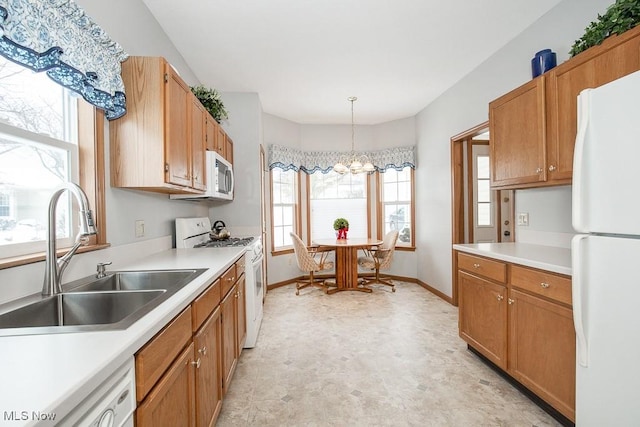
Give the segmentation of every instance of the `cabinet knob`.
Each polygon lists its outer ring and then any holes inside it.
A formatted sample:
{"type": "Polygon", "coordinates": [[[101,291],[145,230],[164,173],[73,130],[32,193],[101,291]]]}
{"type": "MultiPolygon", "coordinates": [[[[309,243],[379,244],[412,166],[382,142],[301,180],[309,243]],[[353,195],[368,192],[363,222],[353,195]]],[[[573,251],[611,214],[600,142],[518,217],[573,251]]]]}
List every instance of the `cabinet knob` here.
{"type": "Polygon", "coordinates": [[[555,171],[557,169],[556,166],[552,165],[550,165],[548,169],[551,172],[555,171]]]}
{"type": "Polygon", "coordinates": [[[542,282],[540,284],[542,288],[545,288],[543,289],[549,288],[550,285],[548,283],[542,282]]]}
{"type": "Polygon", "coordinates": [[[199,353],[204,356],[206,355],[207,351],[207,350],[206,346],[202,347],[204,348],[198,349],[198,353],[199,353]]]}
{"type": "Polygon", "coordinates": [[[539,174],[543,172],[543,169],[541,168],[537,168],[536,171],[537,174],[539,174]]]}
{"type": "Polygon", "coordinates": [[[477,269],[478,268],[480,267],[480,264],[476,263],[475,264],[474,262],[473,267],[477,269]]]}
{"type": "Polygon", "coordinates": [[[230,281],[231,282],[235,280],[235,277],[231,277],[226,279],[228,280],[226,281],[230,281]]]}
{"type": "Polygon", "coordinates": [[[508,304],[511,305],[515,302],[515,300],[510,298],[508,300],[508,304]]]}
{"type": "Polygon", "coordinates": [[[198,357],[197,361],[192,361],[191,364],[197,368],[195,369],[199,369],[201,364],[201,359],[199,358],[198,357]]]}
{"type": "Polygon", "coordinates": [[[502,301],[504,298],[504,296],[502,295],[497,295],[497,299],[498,301],[502,301]]]}

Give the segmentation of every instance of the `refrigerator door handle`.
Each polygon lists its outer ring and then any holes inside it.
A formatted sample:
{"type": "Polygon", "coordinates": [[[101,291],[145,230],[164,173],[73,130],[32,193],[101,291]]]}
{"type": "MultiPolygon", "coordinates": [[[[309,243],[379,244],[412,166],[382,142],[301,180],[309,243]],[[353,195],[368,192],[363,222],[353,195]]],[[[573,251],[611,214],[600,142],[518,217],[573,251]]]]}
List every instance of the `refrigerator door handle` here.
{"type": "Polygon", "coordinates": [[[576,235],[572,240],[572,247],[571,251],[572,257],[572,298],[574,327],[576,332],[577,360],[580,366],[588,367],[588,344],[584,328],[585,310],[585,304],[583,290],[585,286],[581,262],[583,242],[589,235],[576,235]]]}
{"type": "Polygon", "coordinates": [[[583,175],[585,159],[585,146],[589,123],[589,98],[591,89],[585,89],[579,95],[577,99],[577,115],[578,127],[576,137],[574,152],[572,188],[573,195],[572,198],[572,223],[575,230],[579,232],[589,232],[584,229],[585,220],[583,217],[584,211],[581,207],[584,193],[583,186],[583,175]]]}

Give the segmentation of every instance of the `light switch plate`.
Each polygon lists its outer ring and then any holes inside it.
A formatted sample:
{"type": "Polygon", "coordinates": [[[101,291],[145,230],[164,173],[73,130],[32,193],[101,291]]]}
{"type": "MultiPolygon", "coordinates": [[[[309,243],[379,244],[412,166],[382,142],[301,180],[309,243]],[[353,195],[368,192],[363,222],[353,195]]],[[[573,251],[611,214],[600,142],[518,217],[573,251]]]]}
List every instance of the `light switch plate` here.
{"type": "Polygon", "coordinates": [[[135,223],[135,237],[137,238],[144,237],[145,233],[145,227],[144,220],[136,220],[135,223]]]}
{"type": "Polygon", "coordinates": [[[518,213],[517,218],[517,225],[520,226],[528,226],[529,224],[529,214],[527,213],[518,213]]]}

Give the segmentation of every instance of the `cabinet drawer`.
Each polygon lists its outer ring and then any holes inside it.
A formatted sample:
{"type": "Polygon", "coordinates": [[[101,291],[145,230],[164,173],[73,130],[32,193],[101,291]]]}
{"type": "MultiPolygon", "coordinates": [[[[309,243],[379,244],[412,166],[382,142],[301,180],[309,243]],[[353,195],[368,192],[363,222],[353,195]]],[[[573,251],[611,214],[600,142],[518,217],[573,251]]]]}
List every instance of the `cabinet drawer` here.
{"type": "Polygon", "coordinates": [[[222,275],[221,279],[222,290],[221,294],[223,298],[229,291],[234,285],[237,278],[236,269],[236,264],[234,264],[222,275]]]}
{"type": "Polygon", "coordinates": [[[492,260],[463,253],[458,253],[458,268],[502,283],[506,283],[506,264],[500,261],[492,260]]]}
{"type": "Polygon", "coordinates": [[[192,334],[191,308],[187,307],[184,311],[175,318],[137,353],[135,362],[136,376],[136,391],[137,401],[140,402],[149,392],[185,346],[190,341],[192,334]]]}
{"type": "Polygon", "coordinates": [[[245,271],[245,256],[242,256],[236,263],[236,279],[240,277],[245,271]]]}
{"type": "Polygon", "coordinates": [[[571,279],[553,274],[514,265],[511,268],[511,285],[530,292],[547,297],[558,302],[570,305],[572,304],[571,285],[571,279]]]}
{"type": "Polygon", "coordinates": [[[203,292],[196,298],[192,304],[192,330],[195,332],[220,303],[222,294],[221,280],[219,279],[214,282],[203,292]]]}

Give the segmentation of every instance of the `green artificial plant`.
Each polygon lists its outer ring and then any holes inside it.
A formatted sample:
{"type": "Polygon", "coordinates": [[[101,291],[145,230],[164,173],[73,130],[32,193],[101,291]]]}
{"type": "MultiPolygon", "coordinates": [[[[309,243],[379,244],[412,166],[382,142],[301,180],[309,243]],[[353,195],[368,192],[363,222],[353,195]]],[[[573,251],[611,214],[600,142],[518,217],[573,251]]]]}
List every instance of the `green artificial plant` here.
{"type": "Polygon", "coordinates": [[[192,93],[198,98],[205,108],[218,123],[222,120],[228,118],[228,114],[218,92],[214,89],[210,89],[201,85],[191,87],[192,93]]]}
{"type": "Polygon", "coordinates": [[[569,53],[572,57],[593,46],[601,44],[606,38],[614,34],[619,35],[634,27],[640,23],[640,0],[616,0],[616,2],[608,7],[604,15],[598,15],[597,21],[591,22],[587,27],[584,34],[580,39],[576,40],[569,53]]]}
{"type": "Polygon", "coordinates": [[[345,228],[348,229],[349,225],[349,221],[344,218],[338,218],[334,220],[333,226],[334,230],[345,229],[345,228]]]}

